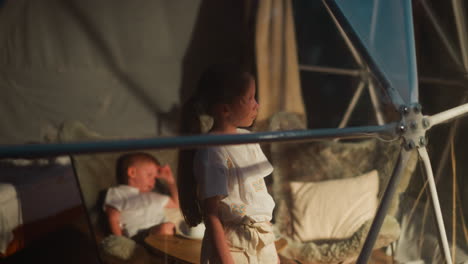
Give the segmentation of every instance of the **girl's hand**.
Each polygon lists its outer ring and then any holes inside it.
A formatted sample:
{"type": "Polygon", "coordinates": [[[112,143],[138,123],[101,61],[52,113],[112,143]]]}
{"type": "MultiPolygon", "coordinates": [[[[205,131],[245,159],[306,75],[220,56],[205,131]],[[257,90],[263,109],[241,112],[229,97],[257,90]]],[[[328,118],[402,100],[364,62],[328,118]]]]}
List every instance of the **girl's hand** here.
{"type": "Polygon", "coordinates": [[[159,173],[157,177],[158,179],[162,179],[163,180],[168,184],[174,184],[175,182],[175,180],[171,169],[169,165],[165,165],[159,168],[159,173]]]}

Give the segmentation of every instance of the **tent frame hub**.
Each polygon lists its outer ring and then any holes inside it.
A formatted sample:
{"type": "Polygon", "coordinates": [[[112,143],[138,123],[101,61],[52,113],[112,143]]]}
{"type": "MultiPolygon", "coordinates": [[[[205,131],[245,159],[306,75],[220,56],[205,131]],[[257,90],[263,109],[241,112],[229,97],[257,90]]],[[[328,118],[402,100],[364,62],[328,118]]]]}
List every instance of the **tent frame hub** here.
{"type": "Polygon", "coordinates": [[[400,107],[401,121],[398,127],[398,131],[404,140],[404,146],[406,150],[411,150],[417,148],[425,147],[427,145],[426,132],[430,126],[428,118],[423,115],[421,110],[422,108],[420,104],[414,103],[409,107],[404,105],[400,107]]]}

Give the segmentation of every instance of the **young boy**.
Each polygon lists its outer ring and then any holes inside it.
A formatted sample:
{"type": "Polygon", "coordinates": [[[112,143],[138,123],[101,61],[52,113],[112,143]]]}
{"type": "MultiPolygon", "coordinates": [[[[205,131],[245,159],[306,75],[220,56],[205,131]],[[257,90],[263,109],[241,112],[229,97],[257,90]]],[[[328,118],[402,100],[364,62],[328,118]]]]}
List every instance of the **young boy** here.
{"type": "Polygon", "coordinates": [[[104,205],[104,209],[107,215],[111,231],[115,235],[124,235],[128,237],[133,237],[141,231],[145,231],[149,229],[150,234],[158,234],[173,235],[175,231],[175,227],[174,223],[166,222],[164,212],[164,208],[179,208],[178,194],[175,181],[169,165],[161,166],[157,159],[147,153],[139,152],[122,155],[117,162],[117,175],[120,185],[110,188],[107,192],[104,205]],[[170,196],[165,195],[152,191],[155,185],[156,179],[164,181],[169,189],[170,196]]]}

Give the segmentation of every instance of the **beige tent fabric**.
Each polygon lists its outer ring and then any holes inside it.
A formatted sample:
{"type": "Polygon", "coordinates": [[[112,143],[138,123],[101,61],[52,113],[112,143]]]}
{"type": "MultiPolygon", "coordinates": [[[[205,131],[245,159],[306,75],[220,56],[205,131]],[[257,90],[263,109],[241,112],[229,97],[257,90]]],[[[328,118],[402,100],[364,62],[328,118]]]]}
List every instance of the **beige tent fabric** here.
{"type": "Polygon", "coordinates": [[[59,127],[67,120],[79,120],[105,137],[141,137],[167,134],[161,115],[169,112],[179,104],[183,59],[191,37],[202,0],[186,1],[158,0],[154,1],[138,0],[131,1],[115,0],[42,0],[16,0],[6,2],[0,10],[0,124],[0,144],[52,141],[56,139],[59,127]]]}
{"type": "Polygon", "coordinates": [[[244,3],[240,1],[194,0],[185,1],[163,0],[65,0],[15,0],[5,2],[0,11],[0,144],[23,144],[29,142],[45,142],[56,141],[58,132],[63,123],[70,120],[77,120],[106,138],[132,138],[160,136],[170,136],[177,133],[178,111],[181,104],[193,93],[200,75],[209,64],[249,57],[243,54],[246,45],[242,15],[244,3]]]}
{"type": "Polygon", "coordinates": [[[256,49],[258,88],[258,95],[260,106],[260,111],[258,117],[259,121],[265,120],[272,116],[275,112],[284,111],[291,112],[305,115],[305,111],[302,96],[300,83],[294,26],[292,5],[290,0],[264,0],[259,1],[258,8],[256,30],[256,49]]]}

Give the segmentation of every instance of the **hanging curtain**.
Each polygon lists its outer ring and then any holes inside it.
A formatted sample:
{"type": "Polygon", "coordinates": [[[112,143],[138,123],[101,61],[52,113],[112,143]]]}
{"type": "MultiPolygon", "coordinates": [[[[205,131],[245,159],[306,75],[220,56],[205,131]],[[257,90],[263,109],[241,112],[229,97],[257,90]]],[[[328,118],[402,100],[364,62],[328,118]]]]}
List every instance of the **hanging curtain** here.
{"type": "Polygon", "coordinates": [[[305,116],[305,110],[303,102],[300,83],[293,15],[292,5],[290,0],[263,0],[258,3],[255,44],[256,54],[258,95],[260,107],[260,111],[258,117],[259,121],[265,120],[271,117],[275,112],[284,111],[297,113],[305,116]]]}

